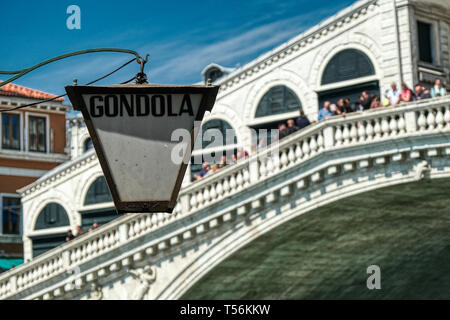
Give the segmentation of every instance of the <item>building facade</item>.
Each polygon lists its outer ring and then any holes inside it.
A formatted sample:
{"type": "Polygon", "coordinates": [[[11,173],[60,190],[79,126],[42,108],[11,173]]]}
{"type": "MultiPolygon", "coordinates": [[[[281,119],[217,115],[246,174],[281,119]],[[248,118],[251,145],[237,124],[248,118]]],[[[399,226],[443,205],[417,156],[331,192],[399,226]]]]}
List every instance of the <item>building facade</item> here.
{"type": "MultiPolygon", "coordinates": [[[[202,72],[206,83],[208,79],[221,86],[214,109],[203,121],[203,132],[213,129],[223,132],[233,131],[233,139],[224,140],[222,146],[199,145],[192,155],[201,159],[191,164],[184,182],[185,186],[190,183],[191,175],[198,171],[204,156],[212,153],[217,154],[240,148],[252,152],[258,139],[252,129],[275,129],[279,123],[298,116],[299,109],[303,110],[310,120],[316,120],[324,101],[336,101],[340,98],[349,98],[355,106],[363,90],[382,97],[392,82],[404,83],[412,89],[416,83],[430,88],[436,78],[447,84],[450,82],[450,4],[436,0],[361,0],[294,38],[236,70],[227,69],[214,64],[207,67],[202,72]]],[[[104,212],[105,216],[112,217],[113,206],[106,194],[100,166],[93,151],[84,152],[89,141],[85,131],[74,129],[71,141],[75,140],[72,152],[78,156],[21,190],[24,208],[24,250],[26,258],[31,258],[42,252],[34,239],[35,234],[49,237],[80,225],[88,225],[99,213],[104,212]],[[58,207],[64,224],[58,228],[45,228],[37,230],[39,219],[49,205],[58,207]]],[[[51,249],[50,240],[45,248],[51,249]]]]}
{"type": "Polygon", "coordinates": [[[22,239],[23,223],[21,197],[17,190],[33,182],[50,170],[56,167],[68,159],[66,152],[65,114],[69,107],[62,104],[65,98],[60,98],[34,106],[10,111],[3,111],[8,109],[54,97],[53,95],[13,84],[7,84],[0,88],[0,131],[1,135],[0,152],[0,211],[2,215],[2,222],[0,226],[0,259],[23,259],[22,239]]]}

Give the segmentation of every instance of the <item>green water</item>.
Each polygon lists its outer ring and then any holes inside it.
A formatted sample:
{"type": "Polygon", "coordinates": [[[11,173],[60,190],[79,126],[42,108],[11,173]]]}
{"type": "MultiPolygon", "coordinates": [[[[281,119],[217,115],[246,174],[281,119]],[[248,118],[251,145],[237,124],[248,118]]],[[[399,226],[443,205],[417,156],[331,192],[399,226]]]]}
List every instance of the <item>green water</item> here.
{"type": "Polygon", "coordinates": [[[182,298],[187,299],[407,299],[450,299],[450,178],[429,182],[418,182],[382,189],[351,197],[315,210],[294,219],[258,238],[222,262],[196,283],[182,298]],[[381,268],[381,290],[367,290],[367,266],[375,264],[381,268]]]}

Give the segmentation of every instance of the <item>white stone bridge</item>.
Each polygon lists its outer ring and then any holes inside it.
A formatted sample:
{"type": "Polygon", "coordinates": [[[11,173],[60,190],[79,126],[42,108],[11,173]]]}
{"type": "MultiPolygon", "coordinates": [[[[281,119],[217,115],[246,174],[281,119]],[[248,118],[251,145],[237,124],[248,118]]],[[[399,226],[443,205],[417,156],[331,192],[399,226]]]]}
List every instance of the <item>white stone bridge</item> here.
{"type": "Polygon", "coordinates": [[[177,299],[210,270],[234,252],[259,236],[299,215],[326,204],[349,196],[379,188],[424,179],[450,177],[450,96],[442,98],[337,117],[316,123],[247,159],[226,168],[181,190],[177,206],[173,214],[128,214],[113,221],[90,233],[45,253],[23,265],[0,275],[0,299],[177,299]]]}

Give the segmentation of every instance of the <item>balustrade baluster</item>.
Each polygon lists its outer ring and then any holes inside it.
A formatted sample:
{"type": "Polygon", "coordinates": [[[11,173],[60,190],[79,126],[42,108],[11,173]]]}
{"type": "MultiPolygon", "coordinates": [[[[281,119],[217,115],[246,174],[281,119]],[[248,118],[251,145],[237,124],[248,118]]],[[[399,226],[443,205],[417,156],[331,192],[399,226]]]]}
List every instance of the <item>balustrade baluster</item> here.
{"type": "Polygon", "coordinates": [[[318,148],[317,151],[319,152],[323,150],[324,150],[324,138],[322,132],[319,132],[319,133],[317,137],[317,144],[318,148]]]}
{"type": "Polygon", "coordinates": [[[426,119],[424,113],[424,111],[420,111],[420,114],[417,120],[417,124],[418,124],[420,132],[421,131],[425,131],[426,129],[426,119]]]}
{"type": "Polygon", "coordinates": [[[389,127],[389,123],[386,117],[383,117],[381,121],[381,126],[382,136],[385,137],[389,135],[390,128],[389,127]]]}
{"type": "Polygon", "coordinates": [[[358,140],[358,135],[356,125],[356,123],[351,123],[350,126],[351,126],[350,133],[350,138],[351,143],[356,143],[358,140]]]}
{"type": "Polygon", "coordinates": [[[450,126],[450,107],[448,106],[445,107],[444,118],[445,126],[446,128],[450,126]]]}
{"type": "Polygon", "coordinates": [[[390,135],[393,136],[397,135],[398,124],[396,119],[395,116],[392,116],[390,122],[389,120],[389,125],[390,135]]]}
{"type": "Polygon", "coordinates": [[[342,130],[340,126],[336,126],[335,135],[335,139],[337,147],[338,146],[343,144],[343,137],[342,130]]]}
{"type": "Polygon", "coordinates": [[[442,111],[442,108],[438,108],[437,111],[435,121],[436,125],[437,123],[437,127],[440,131],[441,130],[444,128],[444,115],[442,111]]]}
{"type": "Polygon", "coordinates": [[[267,175],[271,175],[273,172],[274,167],[272,157],[268,157],[267,162],[266,160],[266,165],[267,175]]]}
{"type": "Polygon", "coordinates": [[[287,157],[288,162],[287,164],[288,166],[293,164],[295,161],[295,154],[294,149],[295,145],[291,145],[289,148],[289,149],[287,157]]]}
{"type": "Polygon", "coordinates": [[[431,108],[428,113],[427,120],[428,129],[430,130],[434,130],[435,128],[435,117],[434,112],[431,108]]]}
{"type": "Polygon", "coordinates": [[[195,208],[197,204],[196,198],[194,194],[191,194],[190,197],[190,204],[191,208],[195,208]]]}
{"type": "Polygon", "coordinates": [[[374,129],[375,136],[374,139],[380,139],[381,137],[382,129],[380,123],[380,119],[374,119],[375,122],[374,129]]]}
{"type": "MultiPolygon", "coordinates": [[[[152,214],[152,218],[151,216],[152,221],[152,225],[154,226],[158,226],[159,224],[159,220],[157,215],[156,214],[152,214]]],[[[194,205],[191,206],[194,207],[196,206],[196,202],[195,200],[196,200],[194,195],[191,195],[191,199],[195,199],[194,200],[194,205]]]]}
{"type": "Polygon", "coordinates": [[[223,182],[223,186],[224,194],[227,194],[230,190],[230,186],[228,180],[228,178],[225,178],[223,182]]]}
{"type": "Polygon", "coordinates": [[[220,182],[218,182],[216,186],[216,191],[219,197],[220,198],[223,194],[224,190],[223,189],[222,183],[220,182]]]}
{"type": "Polygon", "coordinates": [[[372,120],[368,120],[366,125],[365,127],[366,137],[367,137],[366,139],[370,141],[370,140],[374,139],[374,127],[372,123],[372,120]]]}
{"type": "Polygon", "coordinates": [[[358,132],[357,130],[358,137],[358,141],[363,142],[366,140],[366,127],[363,121],[359,122],[358,123],[358,132]]]}
{"type": "Polygon", "coordinates": [[[259,163],[260,176],[263,177],[267,176],[266,175],[266,167],[264,161],[265,160],[261,160],[259,163]]]}
{"type": "Polygon", "coordinates": [[[204,189],[203,194],[203,198],[206,204],[207,203],[208,203],[210,199],[210,195],[207,185],[204,189]]]}
{"type": "Polygon", "coordinates": [[[197,192],[197,198],[196,196],[197,200],[198,206],[202,206],[203,204],[203,196],[201,192],[197,192]]]}
{"type": "MultiPolygon", "coordinates": [[[[148,214],[145,220],[146,229],[147,227],[148,229],[152,227],[151,218],[150,214],[149,216],[148,214]]],[[[177,204],[178,207],[179,203],[179,201],[177,204]]]]}
{"type": "Polygon", "coordinates": [[[280,167],[283,168],[287,166],[288,164],[288,157],[285,150],[284,151],[283,149],[282,154],[280,158],[280,167]]]}
{"type": "Polygon", "coordinates": [[[144,232],[146,229],[145,217],[143,216],[140,220],[140,228],[141,232],[144,232]]]}
{"type": "Polygon", "coordinates": [[[295,148],[295,152],[296,160],[297,162],[301,160],[303,156],[303,153],[300,143],[296,143],[295,148]]]}
{"type": "Polygon", "coordinates": [[[309,157],[310,149],[309,144],[307,139],[306,139],[303,141],[302,150],[305,156],[305,158],[309,157]]]}
{"type": "Polygon", "coordinates": [[[213,183],[210,187],[210,196],[212,200],[215,200],[217,196],[217,192],[216,192],[214,184],[213,183]]]}
{"type": "Polygon", "coordinates": [[[345,124],[344,127],[342,134],[342,137],[344,141],[343,144],[345,145],[349,144],[350,140],[350,132],[348,128],[348,124],[345,124]]]}
{"type": "Polygon", "coordinates": [[[236,182],[237,188],[238,190],[242,189],[243,185],[243,177],[241,172],[240,170],[236,176],[236,182]]]}
{"type": "Polygon", "coordinates": [[[243,174],[244,186],[245,186],[249,185],[250,181],[250,175],[249,170],[245,169],[243,170],[243,174]]]}
{"type": "Polygon", "coordinates": [[[317,153],[318,145],[317,146],[316,136],[312,136],[310,139],[310,145],[311,155],[313,155],[317,153]]]}

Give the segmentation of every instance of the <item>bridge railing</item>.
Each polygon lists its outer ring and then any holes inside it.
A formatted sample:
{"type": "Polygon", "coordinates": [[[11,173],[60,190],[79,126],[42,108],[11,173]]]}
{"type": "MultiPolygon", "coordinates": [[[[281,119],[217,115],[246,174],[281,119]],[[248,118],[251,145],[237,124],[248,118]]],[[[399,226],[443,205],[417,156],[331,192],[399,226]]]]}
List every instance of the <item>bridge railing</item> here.
{"type": "MultiPolygon", "coordinates": [[[[309,159],[322,152],[377,141],[388,141],[396,137],[450,131],[450,97],[442,97],[395,107],[391,107],[350,114],[344,117],[335,117],[313,124],[306,128],[283,139],[278,143],[269,146],[264,150],[233,165],[228,166],[213,174],[182,189],[176,206],[172,214],[161,213],[151,214],[129,214],[114,220],[95,231],[57,247],[18,267],[0,275],[0,300],[9,297],[49,279],[67,272],[77,266],[98,256],[113,250],[130,241],[189,215],[193,215],[200,210],[218,202],[223,198],[231,196],[284,170],[309,159]]],[[[162,245],[176,244],[162,242],[162,245]]],[[[170,241],[180,241],[176,237],[170,241]]]]}

